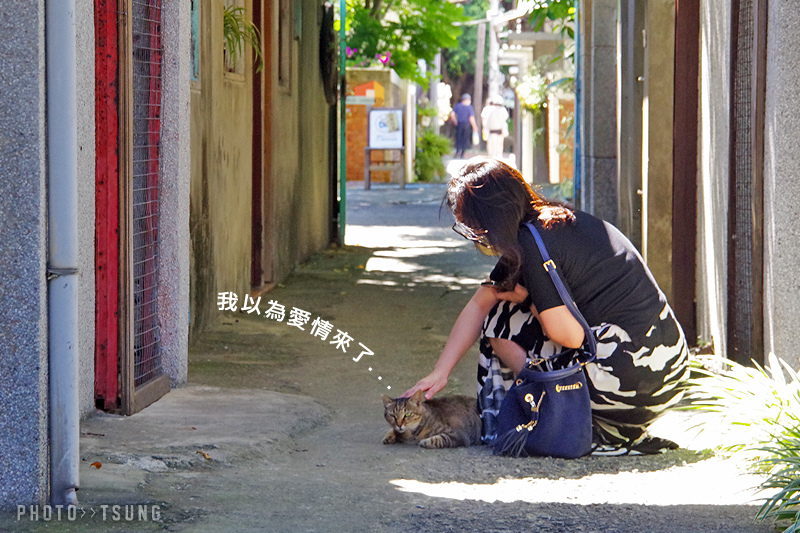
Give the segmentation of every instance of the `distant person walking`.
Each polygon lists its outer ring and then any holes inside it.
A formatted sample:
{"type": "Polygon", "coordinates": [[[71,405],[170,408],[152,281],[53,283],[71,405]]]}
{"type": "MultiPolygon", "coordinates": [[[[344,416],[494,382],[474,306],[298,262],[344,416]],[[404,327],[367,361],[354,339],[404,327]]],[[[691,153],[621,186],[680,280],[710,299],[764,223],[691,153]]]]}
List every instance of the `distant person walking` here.
{"type": "Polygon", "coordinates": [[[509,118],[509,114],[503,103],[502,97],[498,95],[493,95],[487,100],[487,104],[482,111],[481,115],[482,119],[483,138],[486,142],[487,152],[488,157],[501,159],[503,155],[504,139],[509,135],[507,122],[509,118]]]}
{"type": "Polygon", "coordinates": [[[454,106],[449,118],[456,124],[456,155],[454,156],[464,158],[466,149],[470,147],[472,134],[477,132],[477,126],[474,109],[471,104],[471,97],[468,93],[464,93],[461,98],[461,101],[454,106]]]}

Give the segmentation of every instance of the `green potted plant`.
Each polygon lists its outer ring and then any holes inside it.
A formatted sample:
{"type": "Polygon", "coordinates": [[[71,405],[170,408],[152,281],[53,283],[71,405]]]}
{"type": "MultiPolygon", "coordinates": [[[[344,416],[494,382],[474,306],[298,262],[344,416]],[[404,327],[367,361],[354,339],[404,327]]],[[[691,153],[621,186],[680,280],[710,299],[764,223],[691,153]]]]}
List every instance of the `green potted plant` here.
{"type": "Polygon", "coordinates": [[[245,19],[245,8],[228,5],[223,12],[223,34],[226,66],[232,71],[235,67],[239,57],[243,54],[245,45],[253,46],[254,60],[258,65],[257,70],[259,73],[263,67],[263,59],[260,44],[260,32],[253,22],[245,19]]]}
{"type": "Polygon", "coordinates": [[[415,166],[415,173],[418,181],[431,181],[436,177],[446,177],[446,169],[442,160],[442,156],[452,151],[453,147],[452,141],[448,138],[437,134],[430,130],[425,130],[417,139],[415,166]]]}
{"type": "Polygon", "coordinates": [[[420,125],[424,128],[431,127],[432,119],[438,115],[438,111],[435,107],[425,106],[417,108],[417,114],[420,125]]]}

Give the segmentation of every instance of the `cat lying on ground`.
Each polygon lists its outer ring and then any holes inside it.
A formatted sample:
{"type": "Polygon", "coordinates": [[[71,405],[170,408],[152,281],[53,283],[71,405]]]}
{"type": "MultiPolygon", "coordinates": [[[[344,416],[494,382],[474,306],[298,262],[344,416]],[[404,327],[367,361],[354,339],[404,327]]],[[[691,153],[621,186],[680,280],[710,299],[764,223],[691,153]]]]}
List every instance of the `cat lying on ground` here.
{"type": "Polygon", "coordinates": [[[477,401],[474,397],[452,396],[424,400],[423,391],[419,391],[410,397],[393,399],[385,395],[382,396],[385,410],[384,417],[392,427],[383,440],[384,445],[400,442],[418,442],[423,448],[448,448],[481,444],[481,420],[478,413],[477,401]]]}

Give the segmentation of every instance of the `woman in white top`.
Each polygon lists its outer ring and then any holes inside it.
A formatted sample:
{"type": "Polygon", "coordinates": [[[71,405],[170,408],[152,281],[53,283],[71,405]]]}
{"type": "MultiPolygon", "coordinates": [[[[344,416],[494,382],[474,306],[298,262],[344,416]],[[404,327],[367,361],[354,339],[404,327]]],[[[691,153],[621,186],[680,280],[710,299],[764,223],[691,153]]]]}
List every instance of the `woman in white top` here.
{"type": "Polygon", "coordinates": [[[487,144],[487,156],[494,158],[502,158],[504,138],[508,135],[508,127],[507,123],[509,116],[507,109],[504,107],[502,97],[498,95],[493,95],[487,100],[487,104],[484,108],[481,113],[483,137],[487,144]]]}

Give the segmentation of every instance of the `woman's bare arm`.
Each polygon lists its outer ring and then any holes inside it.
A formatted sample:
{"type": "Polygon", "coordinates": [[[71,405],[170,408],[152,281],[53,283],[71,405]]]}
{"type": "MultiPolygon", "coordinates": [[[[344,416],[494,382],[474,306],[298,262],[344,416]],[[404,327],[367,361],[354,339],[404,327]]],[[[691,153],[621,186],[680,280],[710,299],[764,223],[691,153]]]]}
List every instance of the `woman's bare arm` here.
{"type": "Polygon", "coordinates": [[[453,369],[479,337],[486,317],[498,300],[497,296],[494,290],[488,287],[481,286],[466,305],[455,322],[444,348],[432,372],[427,376],[418,381],[414,386],[403,394],[405,398],[420,390],[426,391],[425,398],[430,399],[446,385],[450,374],[453,369]]]}
{"type": "Polygon", "coordinates": [[[578,348],[582,346],[585,338],[584,330],[580,324],[565,305],[561,305],[544,311],[538,314],[538,318],[547,337],[564,347],[569,348],[578,348]]]}

